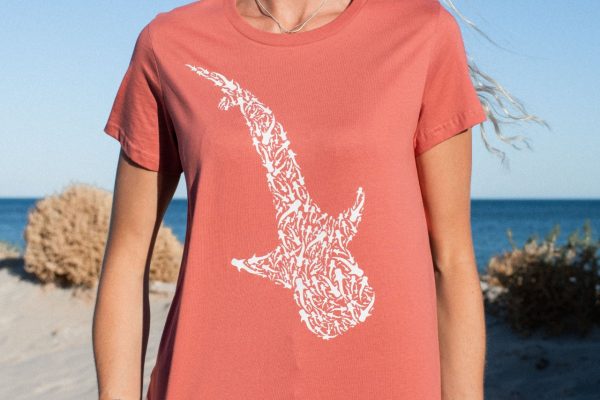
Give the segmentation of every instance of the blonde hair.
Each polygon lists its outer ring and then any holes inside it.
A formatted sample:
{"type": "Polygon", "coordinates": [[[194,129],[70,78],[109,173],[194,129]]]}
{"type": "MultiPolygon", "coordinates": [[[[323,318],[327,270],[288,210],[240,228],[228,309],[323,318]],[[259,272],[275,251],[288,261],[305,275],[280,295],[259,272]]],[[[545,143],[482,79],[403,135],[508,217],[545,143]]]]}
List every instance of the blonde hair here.
{"type": "MultiPolygon", "coordinates": [[[[489,75],[481,71],[467,51],[468,64],[470,75],[483,107],[493,128],[496,137],[505,143],[511,145],[514,149],[521,150],[519,143],[523,143],[527,148],[532,149],[527,137],[521,134],[509,136],[503,133],[503,125],[524,122],[533,122],[551,129],[549,124],[539,117],[527,111],[523,102],[513,95],[496,80],[489,75]]],[[[445,4],[457,15],[459,19],[496,46],[501,47],[494,41],[474,23],[463,15],[454,4],[453,0],[439,0],[445,4]]],[[[491,145],[488,139],[484,123],[479,124],[482,139],[487,150],[501,159],[501,164],[508,168],[508,160],[505,152],[491,145]]]]}

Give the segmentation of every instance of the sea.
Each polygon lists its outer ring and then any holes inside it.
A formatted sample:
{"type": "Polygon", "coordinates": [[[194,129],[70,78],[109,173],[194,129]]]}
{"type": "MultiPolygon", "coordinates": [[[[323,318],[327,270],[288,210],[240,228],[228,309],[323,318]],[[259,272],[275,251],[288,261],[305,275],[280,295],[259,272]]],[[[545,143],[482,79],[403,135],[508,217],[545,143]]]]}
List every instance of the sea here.
{"type": "MultiPolygon", "coordinates": [[[[510,228],[513,242],[520,248],[529,238],[537,237],[541,240],[546,237],[555,226],[559,227],[558,244],[565,243],[569,235],[577,230],[582,235],[584,223],[588,220],[591,226],[593,239],[597,240],[600,227],[600,200],[576,199],[473,199],[471,204],[472,232],[478,270],[484,274],[491,257],[512,249],[507,233],[510,228]]],[[[0,198],[0,241],[8,242],[24,250],[26,244],[23,237],[23,232],[27,222],[28,213],[39,199],[35,198],[0,198]]],[[[187,199],[174,199],[169,206],[164,219],[165,225],[171,227],[177,237],[183,242],[185,238],[187,203],[187,199]]]]}

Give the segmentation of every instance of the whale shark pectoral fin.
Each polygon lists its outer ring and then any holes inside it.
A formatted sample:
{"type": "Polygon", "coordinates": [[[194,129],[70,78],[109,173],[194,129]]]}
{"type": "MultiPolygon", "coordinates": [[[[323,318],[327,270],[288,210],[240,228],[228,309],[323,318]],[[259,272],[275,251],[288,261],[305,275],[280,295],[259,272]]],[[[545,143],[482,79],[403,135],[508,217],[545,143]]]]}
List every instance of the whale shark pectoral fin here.
{"type": "Polygon", "coordinates": [[[231,264],[236,267],[239,271],[244,270],[249,273],[261,276],[266,277],[266,271],[270,269],[269,264],[270,257],[271,253],[267,253],[269,254],[260,257],[255,255],[255,253],[252,257],[245,259],[240,259],[234,258],[231,260],[231,264]]]}
{"type": "Polygon", "coordinates": [[[287,288],[292,288],[290,273],[285,269],[286,264],[281,260],[281,250],[279,246],[277,248],[263,256],[256,256],[256,254],[249,258],[245,259],[241,259],[233,258],[230,263],[240,271],[243,270],[251,274],[266,278],[274,282],[287,288]]]}

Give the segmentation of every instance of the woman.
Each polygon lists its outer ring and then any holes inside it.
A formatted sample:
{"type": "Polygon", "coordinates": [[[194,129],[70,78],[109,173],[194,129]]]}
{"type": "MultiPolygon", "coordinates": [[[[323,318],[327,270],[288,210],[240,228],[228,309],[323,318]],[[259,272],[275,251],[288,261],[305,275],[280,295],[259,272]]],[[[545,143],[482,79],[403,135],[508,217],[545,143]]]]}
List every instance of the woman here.
{"type": "Polygon", "coordinates": [[[200,0],[157,15],[140,33],[104,131],[121,142],[112,217],[94,320],[94,347],[101,399],[139,399],[149,324],[147,270],[157,230],[183,172],[188,196],[187,232],[181,270],[149,385],[147,399],[482,399],[485,344],[484,313],[470,230],[471,127],[486,120],[486,114],[471,81],[460,29],[453,16],[436,0],[278,0],[200,0]]]}

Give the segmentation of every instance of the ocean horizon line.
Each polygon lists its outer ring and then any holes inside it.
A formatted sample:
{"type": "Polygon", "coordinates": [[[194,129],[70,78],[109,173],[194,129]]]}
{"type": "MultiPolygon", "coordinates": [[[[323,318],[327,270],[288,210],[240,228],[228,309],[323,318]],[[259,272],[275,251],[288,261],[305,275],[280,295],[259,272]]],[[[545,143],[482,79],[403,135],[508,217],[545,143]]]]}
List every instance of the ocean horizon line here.
{"type": "MultiPolygon", "coordinates": [[[[471,200],[474,201],[600,201],[600,197],[595,198],[593,197],[589,198],[581,197],[505,197],[507,198],[499,197],[472,197],[471,200]]],[[[42,196],[0,196],[0,201],[5,200],[35,200],[44,198],[53,194],[49,194],[42,196]]],[[[187,197],[173,197],[172,201],[173,200],[187,200],[187,197]]]]}

